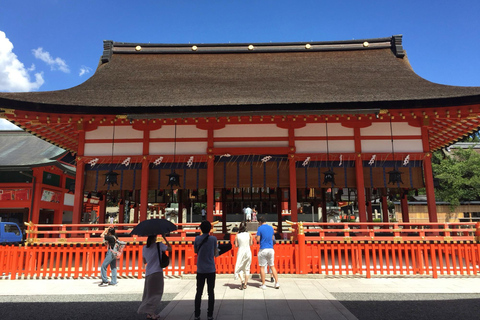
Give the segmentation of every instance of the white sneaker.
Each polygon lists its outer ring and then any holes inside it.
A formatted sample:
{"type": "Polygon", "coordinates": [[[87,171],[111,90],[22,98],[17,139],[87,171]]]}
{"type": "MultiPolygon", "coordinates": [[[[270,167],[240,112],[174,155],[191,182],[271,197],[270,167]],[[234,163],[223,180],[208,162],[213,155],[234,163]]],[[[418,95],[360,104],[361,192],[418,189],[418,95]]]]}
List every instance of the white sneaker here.
{"type": "Polygon", "coordinates": [[[260,286],[261,289],[266,290],[267,288],[265,284],[264,284],[260,286]]]}
{"type": "Polygon", "coordinates": [[[279,283],[276,283],[275,285],[275,289],[279,289],[280,287],[279,283]]]}

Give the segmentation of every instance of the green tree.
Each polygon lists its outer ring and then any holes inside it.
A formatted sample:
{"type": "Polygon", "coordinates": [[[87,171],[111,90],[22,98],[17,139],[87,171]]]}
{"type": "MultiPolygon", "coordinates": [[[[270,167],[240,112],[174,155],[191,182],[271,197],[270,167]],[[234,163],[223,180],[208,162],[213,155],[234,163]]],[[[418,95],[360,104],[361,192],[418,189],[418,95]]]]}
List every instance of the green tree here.
{"type": "Polygon", "coordinates": [[[449,201],[451,213],[459,206],[461,201],[471,201],[480,199],[480,155],[471,147],[467,149],[456,148],[449,154],[442,151],[438,151],[433,154],[432,163],[434,176],[439,179],[439,185],[435,191],[437,200],[449,201]]]}

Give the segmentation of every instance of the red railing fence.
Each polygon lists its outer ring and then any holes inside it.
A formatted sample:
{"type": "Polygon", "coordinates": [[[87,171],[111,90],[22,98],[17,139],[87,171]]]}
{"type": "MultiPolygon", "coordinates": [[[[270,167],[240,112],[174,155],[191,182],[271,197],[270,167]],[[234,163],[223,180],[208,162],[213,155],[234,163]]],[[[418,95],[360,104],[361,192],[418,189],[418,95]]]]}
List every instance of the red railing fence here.
{"type": "MultiPolygon", "coordinates": [[[[307,223],[289,223],[291,232],[280,235],[275,245],[275,261],[279,273],[288,274],[356,275],[362,277],[423,275],[435,278],[441,276],[457,276],[461,275],[478,276],[480,268],[479,226],[471,223],[442,223],[422,225],[413,224],[343,223],[339,224],[307,223]]],[[[21,245],[0,245],[0,277],[7,279],[27,278],[34,279],[100,277],[100,266],[105,256],[106,250],[99,235],[106,225],[29,225],[27,241],[21,245]]],[[[192,274],[196,272],[196,256],[193,249],[194,237],[199,234],[198,224],[182,224],[177,231],[167,237],[172,245],[171,263],[164,271],[166,275],[192,274]]],[[[145,238],[130,236],[131,224],[116,225],[120,239],[129,241],[122,256],[118,261],[118,277],[143,278],[145,271],[141,256],[145,238]]],[[[236,258],[236,247],[216,258],[217,274],[233,274],[236,258]]],[[[259,246],[255,243],[252,247],[253,260],[250,273],[260,273],[257,257],[259,246]]],[[[230,240],[219,240],[220,243],[233,243],[235,234],[231,234],[230,240]]],[[[213,234],[222,239],[223,235],[213,234]]]]}

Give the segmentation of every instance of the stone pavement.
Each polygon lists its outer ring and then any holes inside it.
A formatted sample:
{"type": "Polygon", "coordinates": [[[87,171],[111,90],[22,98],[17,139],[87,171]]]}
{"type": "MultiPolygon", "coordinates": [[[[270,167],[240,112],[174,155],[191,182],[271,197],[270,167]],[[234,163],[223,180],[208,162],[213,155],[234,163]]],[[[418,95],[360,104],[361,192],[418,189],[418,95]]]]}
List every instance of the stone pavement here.
{"type": "MultiPolygon", "coordinates": [[[[273,289],[273,283],[267,282],[267,290],[261,290],[259,278],[250,279],[247,290],[239,290],[239,282],[234,280],[232,275],[217,275],[215,292],[216,298],[214,320],[247,320],[267,319],[272,320],[295,319],[307,320],[314,319],[330,320],[377,319],[402,319],[402,311],[408,304],[399,301],[415,300],[419,303],[419,313],[417,319],[429,319],[428,312],[422,305],[427,306],[428,299],[436,302],[430,306],[434,310],[441,310],[441,305],[450,306],[435,319],[452,319],[459,318],[447,313],[453,305],[461,306],[459,312],[465,309],[478,310],[480,298],[480,278],[468,277],[432,279],[411,277],[401,278],[377,278],[369,279],[354,277],[335,277],[279,275],[280,289],[273,289]],[[397,317],[387,314],[388,310],[372,312],[381,307],[381,301],[396,298],[395,305],[399,310],[397,317]],[[453,304],[448,304],[435,298],[440,296],[447,297],[453,304]],[[462,297],[461,304],[455,297],[462,297]]],[[[0,280],[0,308],[7,308],[5,301],[18,305],[21,301],[39,301],[44,297],[50,303],[58,298],[62,302],[76,303],[84,308],[86,303],[100,303],[98,296],[108,296],[112,299],[120,300],[118,307],[123,309],[118,317],[112,314],[111,319],[145,319],[136,313],[143,289],[144,280],[130,279],[119,279],[119,285],[115,287],[98,288],[99,279],[53,279],[51,280],[0,280]]],[[[165,293],[166,303],[160,313],[161,319],[170,320],[192,320],[195,291],[195,275],[179,278],[171,277],[165,279],[165,293]]],[[[68,313],[76,305],[72,304],[67,306],[63,316],[48,316],[48,311],[56,308],[50,307],[43,311],[46,319],[71,319],[86,318],[79,313],[88,311],[76,311],[78,318],[68,313]]],[[[206,319],[206,311],[207,295],[204,291],[201,319],[206,319]]],[[[465,314],[462,319],[478,319],[480,316],[465,314]]],[[[90,319],[100,318],[100,313],[91,313],[90,319]]],[[[16,318],[7,313],[7,317],[2,319],[16,318]]],[[[30,319],[43,319],[35,316],[30,319]]],[[[4,309],[0,311],[5,316],[4,309]]],[[[391,303],[388,309],[392,310],[391,303]]]]}

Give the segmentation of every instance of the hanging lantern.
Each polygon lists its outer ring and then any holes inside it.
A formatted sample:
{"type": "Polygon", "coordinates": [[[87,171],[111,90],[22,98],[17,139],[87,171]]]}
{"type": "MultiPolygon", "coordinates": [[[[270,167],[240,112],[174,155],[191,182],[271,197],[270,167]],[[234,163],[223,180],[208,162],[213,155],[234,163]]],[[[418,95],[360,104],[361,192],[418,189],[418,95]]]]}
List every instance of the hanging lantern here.
{"type": "Polygon", "coordinates": [[[333,185],[335,185],[335,181],[334,178],[335,172],[334,172],[330,169],[327,171],[323,172],[324,176],[324,183],[325,185],[331,183],[333,185]]]}
{"type": "Polygon", "coordinates": [[[396,169],[393,170],[388,172],[389,176],[389,184],[393,184],[394,185],[398,183],[403,183],[401,175],[403,173],[401,172],[396,169]]]}
{"type": "Polygon", "coordinates": [[[117,180],[117,176],[120,175],[112,170],[109,171],[109,172],[105,174],[105,180],[104,185],[113,186],[118,184],[117,180]]]}
{"type": "Polygon", "coordinates": [[[174,170],[173,172],[167,175],[169,177],[167,185],[167,188],[169,185],[173,189],[174,186],[180,186],[180,185],[179,181],[180,177],[174,170]]]}

